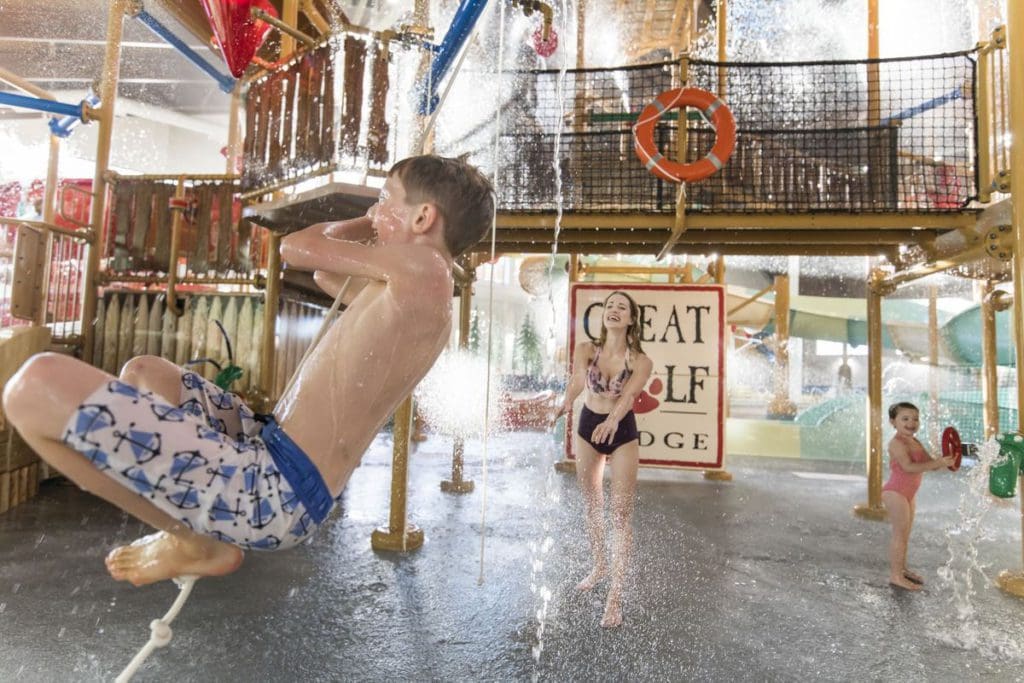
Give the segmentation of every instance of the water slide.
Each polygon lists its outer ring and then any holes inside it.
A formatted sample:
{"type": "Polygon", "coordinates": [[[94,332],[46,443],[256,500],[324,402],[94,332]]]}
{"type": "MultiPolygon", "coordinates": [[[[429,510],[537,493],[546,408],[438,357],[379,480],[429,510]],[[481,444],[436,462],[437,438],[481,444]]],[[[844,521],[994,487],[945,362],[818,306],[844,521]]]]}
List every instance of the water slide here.
{"type": "MultiPolygon", "coordinates": [[[[834,341],[857,346],[867,344],[866,301],[858,299],[795,296],[791,298],[790,333],[793,337],[834,341]]],[[[938,309],[939,364],[979,367],[982,362],[981,341],[981,306],[975,305],[955,313],[938,309]]],[[[929,356],[928,309],[927,304],[903,300],[882,300],[883,344],[886,348],[897,349],[910,356],[919,358],[929,356]]],[[[1010,310],[996,313],[997,364],[1007,366],[1014,364],[1013,346],[1010,310]]],[[[742,309],[758,307],[735,321],[730,317],[730,323],[746,326],[768,313],[761,330],[771,332],[774,328],[774,307],[769,303],[757,303],[742,309]]],[[[730,290],[730,304],[734,294],[730,290]]]]}

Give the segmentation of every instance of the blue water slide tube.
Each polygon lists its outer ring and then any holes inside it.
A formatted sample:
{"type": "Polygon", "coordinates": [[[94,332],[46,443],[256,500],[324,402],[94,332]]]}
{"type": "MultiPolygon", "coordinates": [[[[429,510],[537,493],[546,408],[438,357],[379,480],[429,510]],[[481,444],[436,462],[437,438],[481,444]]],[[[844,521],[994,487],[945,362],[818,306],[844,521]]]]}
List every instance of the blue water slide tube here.
{"type": "MultiPolygon", "coordinates": [[[[61,138],[65,138],[69,137],[74,128],[84,120],[78,116],[71,115],[59,119],[55,118],[51,118],[49,122],[49,127],[53,135],[61,138]]],[[[91,90],[83,101],[93,108],[100,106],[100,98],[94,93],[91,90]]]]}
{"type": "Polygon", "coordinates": [[[471,34],[474,27],[486,7],[488,0],[461,0],[447,32],[432,61],[430,73],[420,85],[420,91],[424,93],[420,108],[420,114],[427,115],[432,114],[438,103],[437,89],[471,34]]]}
{"type": "Polygon", "coordinates": [[[219,89],[226,93],[231,93],[235,86],[235,79],[219,71],[197,53],[153,16],[143,10],[134,16],[154,33],[176,49],[187,59],[218,82],[219,89]]]}

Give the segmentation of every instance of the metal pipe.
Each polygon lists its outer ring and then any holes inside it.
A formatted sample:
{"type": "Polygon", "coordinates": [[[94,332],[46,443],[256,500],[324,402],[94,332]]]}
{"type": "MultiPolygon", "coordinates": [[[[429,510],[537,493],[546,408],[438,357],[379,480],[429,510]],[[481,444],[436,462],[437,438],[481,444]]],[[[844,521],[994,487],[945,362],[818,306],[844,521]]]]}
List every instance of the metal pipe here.
{"type": "MultiPolygon", "coordinates": [[[[184,314],[184,310],[178,306],[175,288],[178,276],[178,264],[181,236],[184,219],[184,213],[187,208],[187,203],[185,195],[185,176],[179,176],[173,203],[168,208],[173,211],[166,292],[166,309],[179,318],[184,314]]],[[[158,207],[158,210],[164,210],[164,207],[158,207]]]]}
{"type": "Polygon", "coordinates": [[[938,288],[932,284],[929,288],[928,307],[928,314],[929,380],[928,384],[929,402],[929,420],[927,437],[929,442],[930,451],[934,453],[940,451],[938,428],[939,402],[939,380],[938,376],[939,334],[938,309],[937,303],[938,297],[938,288]]]}
{"type": "Polygon", "coordinates": [[[100,98],[90,90],[82,102],[83,112],[82,117],[71,115],[59,119],[55,118],[51,118],[48,124],[52,134],[60,138],[67,138],[78,124],[84,122],[90,111],[102,104],[100,98]]]}
{"type": "Polygon", "coordinates": [[[980,284],[981,305],[980,303],[982,335],[982,360],[983,414],[984,438],[987,439],[999,433],[999,411],[996,324],[996,310],[992,295],[994,288],[992,280],[987,280],[980,284]]]}
{"type": "Polygon", "coordinates": [[[243,108],[242,93],[242,86],[239,82],[232,92],[229,108],[229,116],[228,137],[225,172],[231,180],[235,180],[238,176],[233,174],[237,173],[241,167],[242,147],[241,119],[240,114],[243,108]]]}
{"type": "Polygon", "coordinates": [[[718,68],[717,79],[718,77],[718,88],[717,95],[719,99],[725,100],[727,96],[727,72],[725,67],[720,65],[726,62],[727,58],[728,14],[728,0],[718,0],[716,15],[717,21],[717,57],[720,64],[718,68]]]}
{"type": "Polygon", "coordinates": [[[882,290],[878,285],[884,275],[879,271],[874,271],[869,279],[867,298],[868,356],[868,431],[866,449],[866,462],[868,493],[868,503],[855,506],[855,513],[867,519],[880,520],[886,518],[886,512],[881,503],[882,469],[882,410],[881,406],[882,352],[882,316],[881,312],[882,290]]]}
{"type": "Polygon", "coordinates": [[[109,162],[120,61],[124,14],[129,0],[112,0],[108,14],[105,55],[99,96],[104,104],[99,111],[98,137],[90,216],[90,228],[95,236],[95,243],[89,248],[83,285],[84,295],[82,307],[83,357],[90,360],[93,356],[94,326],[97,306],[96,280],[101,256],[105,249],[102,239],[106,205],[106,182],[104,178],[109,162]]]}
{"type": "MultiPolygon", "coordinates": [[[[283,23],[288,26],[298,26],[298,0],[283,0],[282,5],[282,11],[283,23]]],[[[281,37],[279,59],[284,60],[293,56],[295,52],[295,46],[293,37],[290,33],[286,32],[281,37]]]]}
{"type": "MultiPolygon", "coordinates": [[[[670,235],[656,257],[657,262],[662,260],[673,248],[687,228],[686,217],[686,186],[685,182],[679,182],[677,192],[672,230],[670,235]]],[[[685,163],[688,145],[688,135],[687,120],[685,116],[680,115],[677,120],[677,145],[676,156],[680,163],[685,163]]],[[[679,87],[686,87],[688,76],[689,55],[685,52],[680,59],[680,82],[679,87]]],[[[684,107],[680,113],[686,112],[684,107]]]]}
{"type": "Polygon", "coordinates": [[[317,40],[305,33],[291,26],[261,9],[257,7],[252,7],[251,12],[252,16],[276,28],[283,33],[303,43],[306,47],[311,49],[316,46],[317,40]]]}
{"type": "Polygon", "coordinates": [[[173,47],[190,62],[215,80],[222,92],[229,93],[234,89],[235,79],[219,71],[165,26],[161,22],[144,10],[140,10],[134,17],[142,23],[155,34],[173,47]]]}
{"type": "Polygon", "coordinates": [[[774,277],[775,300],[775,323],[776,339],[774,371],[774,391],[768,407],[768,416],[779,417],[790,417],[796,413],[796,407],[789,395],[789,358],[788,345],[790,340],[789,327],[790,301],[790,281],[788,275],[778,275],[774,277]]]}
{"type": "Polygon", "coordinates": [[[46,90],[20,77],[4,68],[0,67],[0,79],[14,87],[38,98],[55,101],[57,98],[46,90]]]}
{"type": "Polygon", "coordinates": [[[460,53],[487,4],[487,0],[461,0],[447,32],[431,65],[427,80],[419,85],[425,94],[420,106],[420,115],[430,115],[438,104],[437,89],[452,65],[456,56],[460,53]]]}
{"type": "Polygon", "coordinates": [[[315,4],[312,0],[300,0],[300,10],[309,20],[312,25],[324,36],[331,34],[331,25],[323,16],[319,11],[315,4]]]}
{"type": "MultiPolygon", "coordinates": [[[[919,242],[920,238],[930,236],[931,231],[891,230],[876,230],[852,231],[828,230],[799,233],[777,229],[757,230],[709,230],[690,228],[685,235],[685,239],[674,243],[680,245],[693,243],[702,246],[722,244],[779,244],[783,246],[792,244],[837,245],[896,245],[919,242]]],[[[626,244],[638,241],[649,243],[658,243],[664,234],[664,230],[654,229],[633,229],[625,231],[602,231],[575,229],[560,232],[559,243],[607,243],[626,244]]],[[[553,233],[544,229],[516,228],[498,230],[497,241],[504,243],[530,243],[550,241],[553,233]]]]}
{"type": "Polygon", "coordinates": [[[281,278],[281,268],[280,245],[282,237],[278,232],[270,231],[268,235],[268,254],[266,271],[267,279],[265,295],[264,317],[263,328],[260,332],[262,336],[262,355],[260,361],[260,379],[266,396],[270,398],[272,404],[277,401],[278,396],[272,396],[274,381],[275,358],[276,354],[275,339],[276,325],[280,300],[281,278]]]}
{"type": "MultiPolygon", "coordinates": [[[[50,145],[48,158],[47,175],[44,193],[42,212],[43,223],[53,224],[55,212],[55,202],[58,178],[60,139],[52,134],[49,138],[50,145]]],[[[34,324],[43,325],[47,322],[47,307],[50,291],[50,269],[53,263],[52,254],[53,237],[51,231],[46,231],[44,245],[43,273],[40,294],[41,304],[34,324]]]]}
{"type": "Polygon", "coordinates": [[[116,182],[121,179],[132,181],[165,181],[172,180],[176,181],[180,178],[184,177],[187,181],[235,181],[239,180],[239,175],[230,173],[224,174],[121,174],[115,171],[107,171],[105,175],[106,179],[110,182],[116,182]]]}
{"type": "MultiPolygon", "coordinates": [[[[789,230],[819,230],[827,228],[850,231],[857,228],[896,229],[941,229],[974,228],[977,219],[973,212],[957,212],[843,213],[795,214],[778,213],[752,214],[723,212],[690,217],[694,228],[747,229],[777,228],[789,230]]],[[[609,213],[571,213],[563,215],[561,223],[563,228],[604,229],[655,228],[672,229],[675,219],[674,214],[658,213],[613,214],[609,213]]],[[[556,216],[555,212],[532,214],[503,212],[497,214],[497,229],[524,227],[553,229],[556,216]]]]}
{"type": "Polygon", "coordinates": [[[91,245],[94,241],[95,232],[91,229],[69,229],[44,221],[37,221],[12,218],[0,218],[0,225],[12,225],[10,224],[24,225],[48,231],[81,240],[91,245]]]}
{"type": "MultiPolygon", "coordinates": [[[[212,285],[251,286],[258,289],[265,287],[265,279],[260,275],[255,274],[249,277],[208,277],[190,276],[175,278],[175,285],[187,284],[212,285]]],[[[164,278],[154,275],[101,274],[98,279],[101,284],[128,283],[133,283],[159,285],[163,282],[162,287],[167,288],[164,278]]],[[[218,292],[218,295],[230,295],[230,292],[218,292]]]]}
{"type": "Polygon", "coordinates": [[[409,442],[411,434],[413,410],[411,395],[400,404],[394,415],[394,437],[389,525],[375,530],[371,535],[371,545],[375,550],[406,551],[416,549],[423,545],[423,531],[407,523],[407,494],[408,472],[409,442]]]}
{"type": "Polygon", "coordinates": [[[759,300],[768,292],[773,290],[775,286],[774,283],[768,285],[754,295],[728,311],[726,316],[730,316],[738,312],[747,306],[759,300]]]}
{"type": "Polygon", "coordinates": [[[917,279],[983,258],[987,258],[988,254],[985,242],[982,241],[969,246],[962,251],[899,271],[884,278],[878,285],[886,292],[892,291],[899,286],[917,279]]]}
{"type": "Polygon", "coordinates": [[[42,98],[34,97],[8,92],[0,92],[0,105],[5,105],[48,113],[76,117],[85,122],[85,113],[83,104],[73,105],[42,98]]]}
{"type": "Polygon", "coordinates": [[[979,43],[978,49],[977,114],[978,136],[978,198],[981,203],[988,203],[991,199],[992,175],[992,130],[991,121],[992,115],[991,86],[991,43],[979,43]]]}

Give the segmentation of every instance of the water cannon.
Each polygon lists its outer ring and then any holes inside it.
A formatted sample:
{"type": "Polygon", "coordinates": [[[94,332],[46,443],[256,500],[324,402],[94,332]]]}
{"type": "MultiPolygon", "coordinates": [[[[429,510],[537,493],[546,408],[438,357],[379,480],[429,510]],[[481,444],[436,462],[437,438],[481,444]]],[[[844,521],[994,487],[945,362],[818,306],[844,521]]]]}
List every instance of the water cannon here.
{"type": "Polygon", "coordinates": [[[1021,473],[1021,468],[1024,463],[1024,436],[1017,432],[1007,432],[995,437],[1000,447],[998,459],[990,466],[989,475],[989,490],[992,495],[1002,498],[1013,498],[1016,492],[1018,477],[1021,473]]]}

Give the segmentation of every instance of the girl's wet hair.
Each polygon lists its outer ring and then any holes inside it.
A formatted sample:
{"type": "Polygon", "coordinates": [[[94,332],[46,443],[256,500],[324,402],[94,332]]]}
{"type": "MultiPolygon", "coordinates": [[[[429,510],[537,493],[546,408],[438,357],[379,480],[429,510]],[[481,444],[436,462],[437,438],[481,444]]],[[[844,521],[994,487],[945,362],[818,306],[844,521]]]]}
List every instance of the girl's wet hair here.
{"type": "Polygon", "coordinates": [[[905,402],[898,402],[891,405],[888,409],[889,419],[891,420],[895,419],[901,409],[912,410],[919,413],[920,412],[917,406],[912,403],[903,401],[905,402]]]}
{"type": "MultiPolygon", "coordinates": [[[[623,297],[628,301],[630,312],[631,322],[626,331],[626,339],[627,347],[636,353],[643,353],[640,340],[640,307],[630,295],[622,291],[617,290],[610,293],[604,301],[603,307],[606,307],[609,300],[614,296],[619,295],[623,297]]],[[[607,331],[604,324],[604,318],[602,314],[601,330],[597,345],[602,348],[606,341],[607,335],[607,331]]]]}

